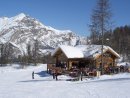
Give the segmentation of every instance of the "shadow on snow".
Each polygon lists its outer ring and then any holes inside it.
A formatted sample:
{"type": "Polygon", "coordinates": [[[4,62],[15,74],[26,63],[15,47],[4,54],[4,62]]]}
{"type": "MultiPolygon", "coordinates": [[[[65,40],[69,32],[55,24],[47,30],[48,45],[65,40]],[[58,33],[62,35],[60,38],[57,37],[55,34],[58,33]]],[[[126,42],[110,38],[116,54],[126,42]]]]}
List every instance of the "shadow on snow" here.
{"type": "Polygon", "coordinates": [[[48,80],[50,79],[40,80],[32,79],[34,80],[30,80],[20,81],[18,82],[26,82],[24,83],[31,82],[37,82],[50,81],[54,81],[52,79],[48,80]]]}
{"type": "Polygon", "coordinates": [[[41,77],[46,77],[51,76],[46,72],[48,71],[42,71],[40,72],[34,73],[41,77]]]}
{"type": "Polygon", "coordinates": [[[54,81],[51,79],[45,79],[39,80],[35,79],[35,75],[38,75],[40,77],[47,77],[52,76],[48,74],[47,71],[41,71],[34,74],[34,79],[22,81],[18,81],[21,82],[36,82],[49,81],[54,81]]]}

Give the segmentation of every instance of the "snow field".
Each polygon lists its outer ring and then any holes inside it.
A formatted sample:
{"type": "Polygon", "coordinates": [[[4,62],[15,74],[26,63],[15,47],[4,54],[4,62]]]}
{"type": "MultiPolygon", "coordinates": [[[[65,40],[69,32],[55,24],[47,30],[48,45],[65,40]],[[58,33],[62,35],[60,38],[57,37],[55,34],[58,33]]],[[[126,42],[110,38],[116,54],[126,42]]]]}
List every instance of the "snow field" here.
{"type": "Polygon", "coordinates": [[[24,69],[16,69],[16,67],[1,67],[0,70],[0,98],[130,98],[130,74],[128,73],[124,73],[116,75],[104,75],[98,78],[90,79],[85,79],[82,81],[67,81],[65,80],[71,78],[67,76],[63,76],[63,75],[58,77],[59,81],[53,80],[52,76],[48,75],[46,72],[46,65],[44,64],[40,64],[37,67],[31,66],[24,69]],[[35,78],[36,79],[32,80],[32,71],[36,72],[35,73],[35,78]]]}

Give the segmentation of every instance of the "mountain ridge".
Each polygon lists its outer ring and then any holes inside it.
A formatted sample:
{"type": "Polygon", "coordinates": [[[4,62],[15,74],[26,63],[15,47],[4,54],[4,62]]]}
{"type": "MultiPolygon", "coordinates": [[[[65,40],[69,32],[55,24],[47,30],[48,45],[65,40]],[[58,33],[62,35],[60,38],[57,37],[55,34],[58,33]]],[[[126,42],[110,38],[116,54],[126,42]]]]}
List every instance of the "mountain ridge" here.
{"type": "Polygon", "coordinates": [[[74,46],[78,44],[82,44],[85,43],[85,38],[81,37],[77,35],[73,32],[69,30],[60,30],[54,29],[54,28],[50,26],[46,26],[36,19],[31,17],[30,16],[23,13],[21,13],[16,16],[8,18],[9,17],[4,17],[0,18],[0,43],[2,44],[9,43],[13,45],[15,47],[19,48],[20,53],[18,54],[26,54],[27,52],[27,46],[29,43],[32,47],[36,39],[39,43],[39,49],[43,50],[57,47],[59,45],[70,45],[74,46]]]}

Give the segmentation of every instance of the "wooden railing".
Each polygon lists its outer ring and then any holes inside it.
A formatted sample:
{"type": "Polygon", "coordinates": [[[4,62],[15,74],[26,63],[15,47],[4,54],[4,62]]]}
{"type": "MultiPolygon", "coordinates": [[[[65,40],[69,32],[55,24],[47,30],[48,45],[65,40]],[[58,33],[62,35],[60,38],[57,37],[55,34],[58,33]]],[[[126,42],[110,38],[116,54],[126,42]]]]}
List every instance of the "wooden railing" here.
{"type": "Polygon", "coordinates": [[[53,71],[54,64],[47,64],[47,73],[51,73],[52,69],[53,71]]]}
{"type": "Polygon", "coordinates": [[[59,80],[57,78],[58,74],[59,75],[65,74],[70,76],[73,77],[78,77],[82,75],[83,77],[83,75],[86,76],[96,76],[96,71],[92,70],[94,71],[90,71],[89,69],[85,68],[80,69],[78,68],[74,68],[70,70],[66,70],[65,68],[57,67],[53,64],[47,64],[47,72],[52,75],[53,75],[53,79],[59,80]]]}
{"type": "Polygon", "coordinates": [[[63,69],[61,67],[57,67],[53,64],[47,64],[47,73],[52,74],[53,75],[53,79],[59,80],[57,78],[57,76],[63,74],[63,69]]]}

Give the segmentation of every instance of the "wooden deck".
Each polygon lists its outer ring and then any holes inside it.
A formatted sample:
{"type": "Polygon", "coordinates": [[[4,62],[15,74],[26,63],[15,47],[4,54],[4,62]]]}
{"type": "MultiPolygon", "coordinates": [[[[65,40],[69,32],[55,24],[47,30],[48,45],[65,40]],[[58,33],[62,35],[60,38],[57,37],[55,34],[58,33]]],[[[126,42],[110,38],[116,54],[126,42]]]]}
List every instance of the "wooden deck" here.
{"type": "Polygon", "coordinates": [[[58,67],[56,67],[55,64],[47,64],[47,73],[51,74],[52,75],[53,75],[54,80],[56,78],[57,81],[57,76],[60,75],[66,75],[70,76],[74,78],[81,77],[82,79],[83,76],[90,77],[94,77],[98,74],[96,74],[96,70],[91,70],[91,71],[87,68],[80,68],[82,69],[76,68],[72,68],[68,70],[69,69],[58,67]]]}

